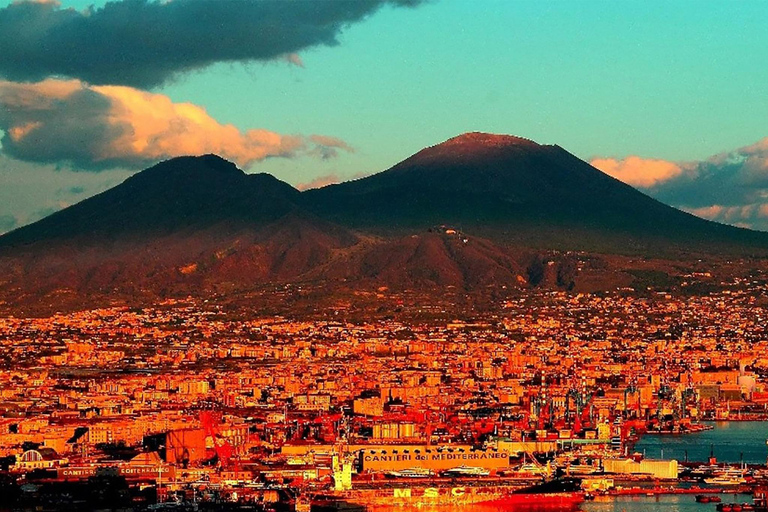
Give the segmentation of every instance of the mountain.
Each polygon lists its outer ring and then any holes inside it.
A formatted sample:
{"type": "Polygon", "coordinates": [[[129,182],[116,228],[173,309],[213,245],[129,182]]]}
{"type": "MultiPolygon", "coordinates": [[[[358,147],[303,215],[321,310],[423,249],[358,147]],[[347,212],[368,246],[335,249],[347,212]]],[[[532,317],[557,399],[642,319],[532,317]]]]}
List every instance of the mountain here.
{"type": "MultiPolygon", "coordinates": [[[[44,296],[54,305],[65,299],[76,302],[89,293],[126,298],[239,292],[277,283],[310,282],[365,287],[482,289],[491,286],[541,286],[580,287],[573,276],[579,265],[563,253],[546,252],[544,267],[540,251],[573,250],[621,254],[681,256],[707,253],[765,255],[768,251],[768,234],[711,223],[669,207],[602,173],[561,148],[511,136],[468,133],[423,150],[384,172],[365,178],[302,193],[268,174],[247,174],[216,155],[175,158],[146,169],[113,188],[0,238],[0,297],[13,302],[33,302],[44,296]]],[[[605,279],[608,273],[622,272],[595,258],[589,287],[626,285],[633,280],[627,273],[605,279]]]]}
{"type": "Polygon", "coordinates": [[[320,219],[298,206],[299,191],[267,174],[248,175],[229,162],[215,155],[171,159],[138,173],[116,187],[56,213],[38,222],[0,237],[0,290],[22,299],[65,292],[76,295],[118,292],[125,295],[206,293],[246,288],[274,280],[295,280],[328,258],[333,251],[356,244],[357,237],[343,228],[320,219]]]}
{"type": "Polygon", "coordinates": [[[547,248],[593,250],[616,252],[666,251],[671,248],[687,250],[709,250],[714,246],[768,248],[768,235],[706,221],[661,203],[600,171],[556,145],[546,146],[519,137],[481,133],[467,133],[421,151],[386,171],[365,178],[304,192],[306,204],[319,215],[347,226],[384,233],[401,232],[444,224],[452,225],[497,241],[547,248]]]}
{"type": "Polygon", "coordinates": [[[145,237],[174,232],[200,229],[223,223],[229,226],[267,224],[296,209],[300,193],[292,187],[268,174],[246,174],[231,163],[214,154],[199,157],[181,157],[160,163],[129,178],[120,185],[49,216],[33,224],[0,237],[0,247],[77,238],[85,242],[98,244],[127,237],[145,237]]]}

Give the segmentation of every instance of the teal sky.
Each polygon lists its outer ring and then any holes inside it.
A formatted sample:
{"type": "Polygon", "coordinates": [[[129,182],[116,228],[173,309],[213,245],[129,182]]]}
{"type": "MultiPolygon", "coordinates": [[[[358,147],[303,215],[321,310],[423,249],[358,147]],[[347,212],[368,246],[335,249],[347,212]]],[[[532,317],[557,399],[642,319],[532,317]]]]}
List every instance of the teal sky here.
{"type": "MultiPolygon", "coordinates": [[[[383,170],[419,150],[463,132],[476,130],[519,135],[547,144],[559,144],[581,158],[640,156],[682,162],[702,160],[715,154],[752,144],[768,135],[768,68],[763,64],[768,46],[768,1],[574,1],[436,0],[415,8],[385,7],[365,20],[350,25],[340,34],[338,46],[310,48],[299,52],[303,68],[280,61],[247,64],[221,63],[182,76],[173,83],[152,90],[179,102],[190,102],[204,107],[219,123],[231,123],[242,129],[262,128],[284,134],[321,134],[340,138],[356,150],[328,160],[305,157],[292,159],[272,158],[252,165],[249,172],[269,172],[295,185],[332,173],[342,179],[383,170]]],[[[62,0],[62,7],[86,8],[92,1],[62,0]]],[[[101,171],[107,183],[109,174],[120,171],[101,171]]]]}
{"type": "MultiPolygon", "coordinates": [[[[768,67],[762,62],[768,52],[768,1],[579,1],[438,0],[413,9],[384,8],[365,21],[348,27],[340,36],[340,46],[315,48],[301,52],[304,69],[283,63],[221,64],[185,76],[176,83],[157,90],[177,101],[187,101],[204,106],[215,119],[247,129],[259,127],[283,133],[322,133],[342,138],[358,151],[329,162],[278,160],[254,164],[254,170],[265,170],[295,181],[334,169],[344,174],[378,172],[422,148],[467,131],[478,130],[519,135],[545,143],[557,143],[581,157],[638,155],[677,160],[699,159],[756,141],[768,135],[768,67]]],[[[64,0],[63,5],[80,9],[95,2],[64,0]]]]}

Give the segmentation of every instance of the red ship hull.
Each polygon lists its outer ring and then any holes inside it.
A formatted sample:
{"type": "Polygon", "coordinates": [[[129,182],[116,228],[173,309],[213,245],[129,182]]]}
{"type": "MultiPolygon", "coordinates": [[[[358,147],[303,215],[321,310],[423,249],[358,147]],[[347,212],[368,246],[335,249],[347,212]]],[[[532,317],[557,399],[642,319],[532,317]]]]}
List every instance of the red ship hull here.
{"type": "Polygon", "coordinates": [[[500,507],[513,507],[517,510],[549,509],[554,510],[575,510],[578,504],[584,501],[584,493],[580,491],[570,491],[560,490],[552,492],[544,492],[519,486],[507,485],[468,485],[449,487],[376,488],[362,489],[315,496],[312,502],[312,510],[317,511],[363,510],[376,511],[400,507],[407,508],[433,509],[471,507],[475,510],[488,506],[490,510],[496,510],[500,507]]]}

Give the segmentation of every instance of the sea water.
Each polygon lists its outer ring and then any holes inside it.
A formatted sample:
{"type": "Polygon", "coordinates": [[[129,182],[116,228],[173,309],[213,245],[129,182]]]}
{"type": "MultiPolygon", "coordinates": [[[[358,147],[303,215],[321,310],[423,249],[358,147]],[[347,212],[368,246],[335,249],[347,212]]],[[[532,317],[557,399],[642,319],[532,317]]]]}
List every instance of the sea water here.
{"type": "MultiPolygon", "coordinates": [[[[659,458],[685,460],[686,454],[689,461],[707,462],[711,447],[720,462],[739,463],[742,457],[747,464],[765,464],[768,456],[768,422],[710,422],[714,429],[693,434],[679,435],[644,435],[636,445],[635,451],[644,453],[647,458],[659,458]]],[[[584,502],[576,508],[579,512],[715,512],[717,506],[713,503],[697,503],[693,494],[641,496],[601,496],[592,501],[584,502]]],[[[371,512],[399,512],[403,511],[426,512],[540,512],[574,512],[575,507],[560,508],[551,506],[546,507],[528,506],[472,505],[454,508],[442,507],[432,509],[428,507],[414,508],[396,506],[371,508],[371,512]]],[[[722,494],[722,503],[751,503],[753,496],[744,494],[722,494]]]]}
{"type": "MultiPolygon", "coordinates": [[[[732,421],[730,422],[706,422],[715,429],[692,434],[678,435],[644,435],[634,448],[636,452],[644,453],[647,458],[657,458],[686,460],[703,462],[707,461],[712,450],[719,462],[736,463],[742,461],[749,464],[765,464],[768,456],[768,422],[750,422],[732,421]]],[[[580,510],[588,512],[715,512],[715,504],[696,503],[694,495],[660,495],[658,496],[630,496],[600,497],[592,502],[586,502],[580,506],[580,510]]],[[[721,494],[723,503],[750,503],[753,496],[747,495],[721,494]]]]}
{"type": "Polygon", "coordinates": [[[646,458],[657,459],[675,459],[682,461],[688,460],[694,462],[706,462],[712,451],[719,462],[736,463],[743,461],[748,464],[765,464],[768,457],[768,446],[765,442],[768,438],[768,422],[728,421],[724,422],[706,422],[715,429],[692,434],[676,435],[644,435],[635,446],[634,451],[644,453],[646,458]]]}
{"type": "MultiPolygon", "coordinates": [[[[584,512],[707,512],[715,512],[717,506],[713,503],[706,504],[695,502],[695,495],[660,495],[658,496],[634,496],[600,497],[591,502],[586,502],[580,506],[580,510],[584,512]]],[[[752,495],[743,495],[725,494],[721,496],[723,503],[752,503],[752,495]]]]}

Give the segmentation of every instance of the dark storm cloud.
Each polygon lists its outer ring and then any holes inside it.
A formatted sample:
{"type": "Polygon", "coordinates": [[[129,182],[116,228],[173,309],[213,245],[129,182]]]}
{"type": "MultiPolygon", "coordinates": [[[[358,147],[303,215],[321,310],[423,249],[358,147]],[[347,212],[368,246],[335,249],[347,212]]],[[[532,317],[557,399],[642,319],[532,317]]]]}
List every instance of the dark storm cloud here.
{"type": "Polygon", "coordinates": [[[338,44],[337,36],[345,26],[360,21],[384,5],[415,6],[423,0],[178,0],[170,1],[124,0],[110,2],[99,8],[92,7],[83,12],[61,7],[57,2],[24,1],[14,2],[0,11],[0,75],[14,81],[34,81],[53,76],[77,78],[93,84],[117,84],[145,88],[159,86],[181,73],[202,68],[217,62],[247,62],[286,59],[294,63],[302,62],[294,53],[315,46],[338,44]]]}
{"type": "Polygon", "coordinates": [[[317,156],[324,160],[335,158],[338,156],[338,150],[340,149],[353,154],[355,150],[344,141],[335,137],[331,137],[322,135],[310,135],[309,140],[316,145],[310,154],[317,156]]]}
{"type": "Polygon", "coordinates": [[[693,208],[718,204],[725,206],[735,206],[756,200],[768,187],[768,183],[744,179],[744,165],[735,163],[715,165],[709,162],[702,162],[694,165],[689,172],[669,181],[648,189],[649,193],[663,202],[693,208]]]}
{"type": "Polygon", "coordinates": [[[131,127],[110,122],[111,103],[109,98],[76,82],[63,82],[49,81],[34,85],[13,83],[0,81],[0,127],[5,133],[1,140],[3,154],[20,160],[41,163],[70,162],[77,166],[89,168],[112,167],[122,163],[120,159],[94,158],[104,153],[106,142],[117,139],[131,127]]]}

